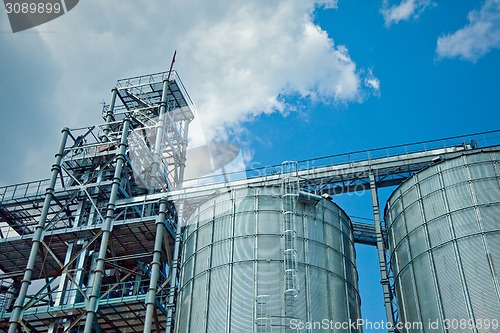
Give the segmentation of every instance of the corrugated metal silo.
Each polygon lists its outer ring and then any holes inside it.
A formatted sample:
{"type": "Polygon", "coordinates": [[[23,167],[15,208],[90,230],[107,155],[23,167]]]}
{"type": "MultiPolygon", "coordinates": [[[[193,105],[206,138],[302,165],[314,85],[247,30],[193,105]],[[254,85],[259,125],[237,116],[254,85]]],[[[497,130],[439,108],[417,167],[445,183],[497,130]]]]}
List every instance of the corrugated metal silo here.
{"type": "Polygon", "coordinates": [[[386,207],[386,218],[392,267],[400,317],[401,321],[408,323],[422,323],[422,329],[414,328],[407,332],[499,332],[498,321],[500,317],[500,288],[498,271],[500,267],[500,152],[466,155],[434,165],[415,175],[402,184],[391,196],[386,207]]]}
{"type": "MultiPolygon", "coordinates": [[[[332,320],[329,325],[357,320],[360,316],[360,301],[357,288],[357,275],[352,231],[349,218],[337,205],[320,197],[300,195],[295,206],[294,220],[295,256],[297,292],[291,301],[284,296],[287,276],[284,262],[286,233],[283,222],[282,197],[279,188],[261,187],[232,191],[218,196],[200,205],[189,217],[184,236],[176,328],[176,333],[265,332],[290,332],[290,328],[298,328],[309,323],[320,322],[326,326],[325,320],[332,320]]],[[[357,330],[328,330],[330,332],[357,332],[357,330]]],[[[323,327],[310,332],[326,332],[323,327]]]]}

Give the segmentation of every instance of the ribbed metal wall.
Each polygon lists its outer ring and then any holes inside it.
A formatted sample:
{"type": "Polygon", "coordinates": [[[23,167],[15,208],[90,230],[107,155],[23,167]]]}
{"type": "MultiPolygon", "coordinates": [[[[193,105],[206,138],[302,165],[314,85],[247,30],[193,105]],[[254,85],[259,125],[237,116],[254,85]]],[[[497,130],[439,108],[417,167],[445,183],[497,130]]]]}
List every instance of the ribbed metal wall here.
{"type": "MultiPolygon", "coordinates": [[[[279,327],[284,313],[283,226],[279,188],[267,188],[263,187],[232,191],[205,202],[191,214],[184,235],[181,276],[176,329],[176,333],[265,332],[285,332],[285,327],[279,327]],[[256,299],[263,295],[269,295],[265,306],[273,324],[272,331],[256,327],[256,299]]],[[[324,199],[306,202],[301,195],[297,203],[295,216],[298,283],[301,289],[295,303],[295,315],[303,322],[330,320],[341,323],[360,318],[360,300],[357,288],[358,275],[355,266],[355,256],[352,231],[349,218],[337,205],[324,199]]],[[[313,330],[310,332],[325,332],[325,330],[313,330]]]]}
{"type": "Polygon", "coordinates": [[[390,251],[400,318],[404,322],[423,322],[423,330],[413,329],[407,332],[446,332],[445,327],[452,325],[448,332],[500,332],[500,328],[485,327],[485,321],[500,320],[500,286],[499,282],[500,256],[500,153],[480,153],[442,162],[415,175],[402,184],[390,198],[386,207],[386,218],[390,251]],[[438,322],[438,327],[430,325],[429,321],[433,323],[438,322]]]}

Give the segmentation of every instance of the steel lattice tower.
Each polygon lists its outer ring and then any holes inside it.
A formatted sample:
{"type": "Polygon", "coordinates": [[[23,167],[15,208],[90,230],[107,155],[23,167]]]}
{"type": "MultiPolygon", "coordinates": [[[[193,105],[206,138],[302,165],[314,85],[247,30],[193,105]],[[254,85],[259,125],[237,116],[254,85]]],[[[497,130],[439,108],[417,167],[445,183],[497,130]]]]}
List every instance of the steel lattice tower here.
{"type": "Polygon", "coordinates": [[[188,126],[194,115],[194,107],[176,72],[165,72],[119,80],[112,92],[111,103],[103,109],[104,124],[81,128],[63,129],[62,141],[53,165],[51,180],[25,184],[24,193],[10,193],[2,198],[2,215],[9,227],[1,229],[12,242],[2,245],[2,253],[15,252],[8,264],[1,267],[4,272],[2,285],[7,292],[3,299],[5,308],[11,312],[9,332],[16,332],[20,326],[28,331],[69,332],[119,331],[132,332],[155,329],[165,331],[175,312],[175,293],[170,288],[175,285],[176,259],[175,240],[178,236],[176,208],[167,198],[169,190],[181,187],[187,146],[188,126]],[[135,202],[123,205],[117,204],[117,200],[155,193],[160,193],[162,198],[153,203],[135,202]]]}

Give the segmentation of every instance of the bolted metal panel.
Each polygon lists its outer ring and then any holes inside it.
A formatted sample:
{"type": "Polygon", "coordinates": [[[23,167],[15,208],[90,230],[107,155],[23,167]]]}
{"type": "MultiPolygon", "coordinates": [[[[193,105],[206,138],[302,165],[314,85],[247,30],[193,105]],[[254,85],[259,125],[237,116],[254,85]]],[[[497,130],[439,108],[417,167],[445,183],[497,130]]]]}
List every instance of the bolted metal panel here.
{"type": "MultiPolygon", "coordinates": [[[[230,191],[211,199],[196,208],[188,219],[184,233],[178,311],[176,333],[265,332],[274,333],[290,331],[290,318],[285,319],[287,299],[285,295],[284,240],[282,201],[279,188],[261,187],[230,191]]],[[[320,197],[313,200],[302,200],[299,195],[294,214],[296,238],[295,243],[297,266],[297,295],[293,304],[295,324],[326,320],[341,323],[357,320],[360,316],[360,302],[351,222],[345,213],[333,203],[320,197]]],[[[352,333],[362,331],[351,329],[352,333]]]]}
{"type": "Polygon", "coordinates": [[[422,322],[422,328],[402,332],[447,332],[446,326],[463,323],[462,327],[452,327],[447,331],[474,332],[493,332],[491,322],[496,320],[497,325],[500,311],[500,287],[497,269],[500,265],[500,189],[500,152],[485,153],[481,152],[448,160],[428,168],[413,176],[399,186],[389,199],[385,211],[385,216],[388,229],[388,239],[400,320],[407,323],[422,322]],[[437,321],[439,325],[430,327],[429,323],[437,321]],[[490,323],[489,328],[484,324],[486,320],[490,323]]]}

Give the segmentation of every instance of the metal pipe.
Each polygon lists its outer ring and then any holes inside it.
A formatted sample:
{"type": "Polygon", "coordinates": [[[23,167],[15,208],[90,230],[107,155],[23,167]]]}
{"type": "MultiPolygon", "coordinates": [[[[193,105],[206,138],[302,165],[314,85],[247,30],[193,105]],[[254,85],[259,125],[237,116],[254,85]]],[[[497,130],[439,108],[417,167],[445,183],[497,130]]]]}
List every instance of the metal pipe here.
{"type": "Polygon", "coordinates": [[[179,170],[178,175],[178,179],[176,179],[176,185],[175,183],[173,188],[178,189],[182,188],[184,177],[184,173],[186,166],[186,154],[188,143],[188,137],[189,121],[184,122],[184,128],[182,132],[184,137],[183,136],[182,141],[180,144],[181,153],[180,154],[180,160],[178,161],[179,165],[178,166],[179,170]]]}
{"type": "Polygon", "coordinates": [[[149,190],[150,193],[154,193],[154,190],[157,190],[159,185],[159,180],[157,176],[158,171],[160,162],[160,159],[162,155],[162,144],[164,134],[163,132],[165,119],[166,109],[166,105],[168,85],[168,80],[163,80],[162,98],[160,104],[159,114],[157,126],[156,131],[156,137],[153,152],[153,161],[151,167],[151,178],[154,182],[149,190]]]}
{"type": "Polygon", "coordinates": [[[178,272],[179,260],[180,248],[182,236],[183,214],[183,203],[184,202],[180,201],[176,203],[177,219],[176,238],[175,236],[174,254],[172,262],[172,266],[170,271],[170,275],[169,294],[167,304],[168,309],[167,314],[167,332],[170,332],[173,321],[173,315],[175,295],[177,286],[176,285],[177,281],[176,280],[178,272]]]}
{"type": "Polygon", "coordinates": [[[61,164],[69,132],[69,128],[64,128],[62,131],[62,137],[60,146],[55,158],[55,163],[53,164],[51,169],[52,173],[48,187],[45,193],[45,198],[43,207],[39,222],[33,235],[32,246],[28,261],[21,284],[20,291],[13,310],[9,323],[9,333],[16,333],[18,328],[19,322],[22,318],[22,309],[31,280],[32,274],[43,237],[43,233],[50,207],[51,202],[54,197],[54,189],[58,176],[61,171],[61,164]]]}
{"type": "Polygon", "coordinates": [[[106,113],[106,117],[105,122],[106,120],[106,125],[104,128],[103,133],[104,131],[104,136],[102,139],[103,142],[108,142],[108,135],[110,131],[110,126],[109,124],[113,121],[114,111],[117,94],[117,89],[115,88],[113,89],[112,90],[112,96],[110,106],[107,112],[106,113]]]}
{"type": "Polygon", "coordinates": [[[379,202],[374,173],[370,172],[369,176],[370,182],[370,186],[375,229],[377,244],[377,248],[380,272],[381,276],[381,283],[383,290],[384,300],[387,322],[392,324],[388,330],[389,333],[394,332],[394,316],[392,307],[392,303],[386,262],[385,249],[381,225],[379,202]]]}
{"type": "Polygon", "coordinates": [[[102,227],[102,237],[99,251],[99,255],[96,261],[96,267],[94,271],[94,277],[92,285],[92,291],[89,297],[89,302],[87,308],[87,315],[84,329],[84,333],[92,333],[92,327],[98,307],[98,301],[104,269],[104,263],[106,256],[107,249],[112,227],[114,216],[116,199],[120,185],[122,169],[126,158],[127,139],[129,131],[130,120],[127,116],[123,122],[122,134],[119,149],[116,158],[116,165],[112,183],[110,196],[107,207],[106,219],[102,227]]]}
{"type": "Polygon", "coordinates": [[[160,265],[163,237],[165,227],[164,223],[166,218],[167,200],[165,197],[160,200],[160,204],[158,217],[156,220],[156,232],[155,243],[153,253],[153,258],[151,264],[151,273],[150,282],[146,299],[146,309],[144,329],[143,333],[150,333],[152,329],[153,318],[155,307],[155,302],[158,280],[160,265]]]}

